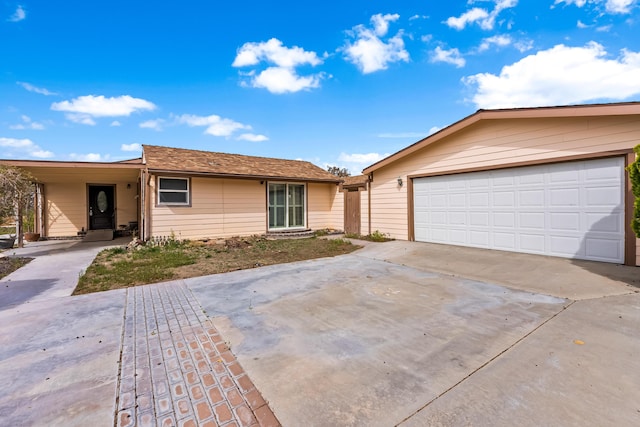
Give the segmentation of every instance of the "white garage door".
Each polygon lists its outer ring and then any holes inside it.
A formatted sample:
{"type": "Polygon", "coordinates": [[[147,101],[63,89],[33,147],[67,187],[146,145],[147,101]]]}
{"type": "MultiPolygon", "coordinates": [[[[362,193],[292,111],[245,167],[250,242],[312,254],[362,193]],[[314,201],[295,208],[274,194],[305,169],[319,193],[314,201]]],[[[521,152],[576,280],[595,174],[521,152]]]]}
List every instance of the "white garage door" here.
{"type": "Polygon", "coordinates": [[[441,243],[618,263],[624,263],[624,158],[603,159],[525,167],[414,179],[414,228],[416,241],[441,243]]]}

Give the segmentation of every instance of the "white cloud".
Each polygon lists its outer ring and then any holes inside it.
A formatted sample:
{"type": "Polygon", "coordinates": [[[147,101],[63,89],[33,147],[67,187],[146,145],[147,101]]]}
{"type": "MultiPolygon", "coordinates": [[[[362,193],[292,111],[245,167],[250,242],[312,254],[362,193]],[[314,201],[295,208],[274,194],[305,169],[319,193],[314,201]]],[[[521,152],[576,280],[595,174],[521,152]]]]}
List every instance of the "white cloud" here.
{"type": "Polygon", "coordinates": [[[554,6],[555,5],[562,3],[569,5],[574,5],[579,8],[581,8],[588,4],[593,4],[597,8],[601,9],[603,4],[606,12],[613,14],[629,14],[633,8],[637,5],[637,0],[555,0],[554,6]]]}
{"type": "Polygon", "coordinates": [[[459,17],[449,17],[446,22],[448,26],[455,29],[460,30],[464,29],[467,25],[475,22],[481,20],[488,18],[489,14],[485,9],[479,8],[474,8],[464,13],[459,17]]]}
{"type": "Polygon", "coordinates": [[[589,25],[585,24],[580,20],[578,20],[577,23],[577,28],[582,29],[584,29],[589,28],[589,25]]]}
{"type": "Polygon", "coordinates": [[[400,61],[409,62],[409,54],[405,47],[403,39],[403,31],[401,30],[394,36],[383,41],[381,37],[385,36],[388,32],[388,24],[398,19],[400,15],[384,15],[378,14],[371,17],[373,29],[368,28],[363,25],[359,25],[353,28],[350,34],[357,39],[353,42],[347,41],[345,45],[342,49],[345,54],[347,60],[357,66],[363,74],[366,74],[381,70],[387,69],[389,64],[400,61]]]}
{"type": "Polygon", "coordinates": [[[508,46],[513,42],[510,36],[506,35],[496,35],[488,38],[484,38],[478,48],[479,51],[485,51],[489,49],[493,46],[503,47],[508,46]]]}
{"type": "Polygon", "coordinates": [[[640,53],[623,50],[618,58],[610,60],[602,45],[591,41],[583,47],[570,47],[561,45],[530,55],[511,65],[503,67],[499,75],[488,73],[482,73],[463,78],[463,82],[475,91],[472,100],[479,108],[506,108],[542,106],[581,103],[597,100],[623,100],[640,93],[640,53]]]}
{"type": "Polygon", "coordinates": [[[98,153],[92,153],[82,154],[72,153],[68,155],[69,159],[74,161],[91,162],[102,162],[109,161],[111,155],[102,155],[98,153]]]}
{"type": "Polygon", "coordinates": [[[380,37],[384,36],[388,33],[389,27],[389,22],[394,22],[398,20],[400,16],[399,14],[386,14],[384,15],[380,14],[376,14],[371,17],[371,22],[374,28],[375,34],[380,37]]]}
{"type": "Polygon", "coordinates": [[[64,115],[67,119],[68,120],[77,123],[91,126],[95,126],[97,123],[92,119],[90,115],[77,113],[68,113],[64,115]]]}
{"type": "Polygon", "coordinates": [[[256,43],[250,42],[245,44],[238,50],[237,55],[232,65],[234,67],[242,67],[256,65],[263,61],[275,64],[279,67],[291,68],[296,66],[308,64],[313,66],[321,64],[322,62],[315,52],[307,51],[297,46],[290,48],[285,47],[281,41],[274,37],[266,42],[256,43]]]}
{"type": "Polygon", "coordinates": [[[16,158],[26,157],[43,158],[49,158],[55,155],[50,151],[44,150],[29,139],[20,139],[0,137],[0,145],[3,149],[3,157],[16,158]]]}
{"type": "Polygon", "coordinates": [[[19,85],[22,86],[25,90],[47,96],[51,96],[58,95],[57,93],[49,91],[48,89],[44,88],[37,87],[29,83],[23,82],[15,82],[19,85]]]}
{"type": "Polygon", "coordinates": [[[134,112],[155,110],[156,106],[152,103],[146,100],[138,98],[134,98],[128,95],[107,98],[103,96],[88,95],[78,97],[70,101],[55,102],[51,106],[51,110],[66,112],[67,119],[74,122],[89,125],[97,124],[93,118],[100,117],[109,117],[128,116],[134,112]]]}
{"type": "Polygon", "coordinates": [[[258,66],[262,62],[273,65],[259,72],[256,68],[247,73],[240,74],[248,77],[247,81],[241,81],[243,86],[258,88],[264,88],[275,94],[280,94],[312,89],[320,86],[320,81],[325,77],[324,73],[311,74],[306,76],[300,76],[295,68],[304,65],[317,66],[323,62],[315,52],[307,51],[297,46],[291,48],[285,47],[280,40],[273,38],[266,42],[256,43],[250,42],[245,44],[239,49],[232,65],[234,67],[258,66]]]}
{"type": "Polygon", "coordinates": [[[204,133],[209,135],[227,137],[232,135],[235,131],[243,129],[250,130],[252,127],[226,118],[223,118],[217,115],[204,116],[200,116],[185,114],[177,117],[176,121],[181,124],[185,124],[191,127],[198,127],[202,126],[206,128],[204,133]]]}
{"type": "Polygon", "coordinates": [[[26,11],[23,7],[23,6],[19,5],[13,15],[7,19],[7,21],[12,22],[18,22],[23,20],[26,19],[26,11]]]}
{"type": "Polygon", "coordinates": [[[162,131],[165,121],[164,119],[156,119],[152,120],[148,120],[140,123],[138,127],[143,128],[152,129],[156,131],[162,131]]]}
{"type": "Polygon", "coordinates": [[[276,94],[290,93],[316,88],[320,86],[320,82],[324,75],[323,73],[315,74],[307,76],[299,76],[294,69],[279,67],[270,67],[252,77],[252,82],[251,86],[255,88],[265,88],[270,92],[276,94]]]}
{"type": "Polygon", "coordinates": [[[115,120],[116,121],[112,121],[110,125],[112,127],[120,127],[121,125],[121,123],[119,121],[115,120]]]}
{"type": "Polygon", "coordinates": [[[462,56],[457,48],[448,49],[443,49],[439,46],[434,49],[431,55],[431,61],[435,63],[440,62],[448,63],[454,65],[458,68],[461,68],[465,66],[466,62],[462,56]]]}
{"type": "Polygon", "coordinates": [[[140,151],[143,149],[142,148],[141,144],[137,143],[133,143],[129,144],[122,144],[121,146],[121,150],[124,151],[129,152],[136,151],[140,151]]]}
{"type": "Polygon", "coordinates": [[[34,122],[30,117],[26,115],[21,116],[22,123],[11,125],[8,127],[13,130],[22,130],[26,129],[37,130],[42,130],[45,128],[43,124],[38,122],[34,122]]]}
{"type": "MultiPolygon", "coordinates": [[[[476,23],[484,30],[491,30],[494,28],[496,19],[501,12],[506,9],[515,7],[519,0],[489,0],[495,3],[494,9],[490,12],[487,9],[475,7],[467,11],[458,17],[449,17],[445,22],[446,25],[457,30],[462,30],[467,26],[476,23]]],[[[474,1],[470,0],[469,3],[474,3],[474,1]]]]}
{"type": "Polygon", "coordinates": [[[235,138],[238,140],[243,140],[253,142],[260,142],[267,141],[268,137],[264,135],[258,134],[248,133],[244,133],[235,138]]]}
{"type": "Polygon", "coordinates": [[[428,134],[430,135],[435,133],[441,130],[443,128],[436,126],[434,126],[430,128],[428,134]]]}

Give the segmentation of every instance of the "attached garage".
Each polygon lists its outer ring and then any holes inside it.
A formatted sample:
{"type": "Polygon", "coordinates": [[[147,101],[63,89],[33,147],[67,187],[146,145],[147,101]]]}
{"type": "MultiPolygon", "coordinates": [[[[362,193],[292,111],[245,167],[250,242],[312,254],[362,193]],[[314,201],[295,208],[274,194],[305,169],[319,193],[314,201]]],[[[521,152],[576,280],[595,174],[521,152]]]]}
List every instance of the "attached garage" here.
{"type": "Polygon", "coordinates": [[[490,110],[481,110],[366,168],[363,172],[369,176],[368,202],[370,210],[368,227],[398,239],[466,246],[640,266],[640,244],[630,227],[633,201],[626,167],[636,159],[632,148],[640,143],[640,102],[573,106],[490,110]]]}
{"type": "Polygon", "coordinates": [[[413,181],[415,240],[529,253],[619,263],[624,263],[624,158],[612,158],[571,162],[420,178],[413,181]]]}

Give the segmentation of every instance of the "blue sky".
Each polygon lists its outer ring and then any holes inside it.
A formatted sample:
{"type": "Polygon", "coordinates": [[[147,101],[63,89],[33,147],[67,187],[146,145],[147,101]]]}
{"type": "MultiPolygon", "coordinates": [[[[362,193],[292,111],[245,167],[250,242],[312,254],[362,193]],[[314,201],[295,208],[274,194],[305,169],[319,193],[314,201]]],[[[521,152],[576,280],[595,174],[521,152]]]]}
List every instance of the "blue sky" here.
{"type": "Polygon", "coordinates": [[[370,164],[482,108],[518,107],[640,100],[640,0],[472,0],[466,1],[390,0],[237,2],[186,1],[178,2],[86,1],[0,0],[0,158],[96,161],[114,161],[140,156],[140,144],[149,144],[312,161],[320,166],[334,165],[348,168],[354,175],[370,164]]]}

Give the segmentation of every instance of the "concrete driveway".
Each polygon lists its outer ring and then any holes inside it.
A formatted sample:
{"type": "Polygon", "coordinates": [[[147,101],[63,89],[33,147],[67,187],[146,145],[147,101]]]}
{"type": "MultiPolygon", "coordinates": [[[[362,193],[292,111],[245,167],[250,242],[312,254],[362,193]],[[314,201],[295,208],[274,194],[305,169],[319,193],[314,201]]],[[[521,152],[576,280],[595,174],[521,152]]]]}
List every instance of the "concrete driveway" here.
{"type": "Polygon", "coordinates": [[[575,262],[560,259],[408,242],[391,242],[369,246],[351,255],[186,280],[193,291],[283,425],[379,426],[406,425],[640,425],[640,318],[639,269],[629,267],[575,262]]]}
{"type": "MultiPolygon", "coordinates": [[[[409,242],[376,243],[345,256],[268,267],[75,297],[63,296],[61,280],[51,279],[52,272],[67,271],[65,278],[78,273],[73,254],[51,267],[45,263],[33,280],[49,280],[50,289],[0,306],[0,377],[7,380],[0,397],[0,416],[11,425],[80,425],[189,424],[226,425],[224,419],[243,425],[277,425],[257,390],[261,392],[279,421],[285,426],[498,425],[640,425],[640,274],[637,268],[409,242]],[[186,387],[190,390],[176,396],[175,390],[186,387]]],[[[27,268],[4,279],[3,288],[16,277],[29,283],[27,268]]],[[[0,291],[0,301],[13,294],[0,291]]]]}

